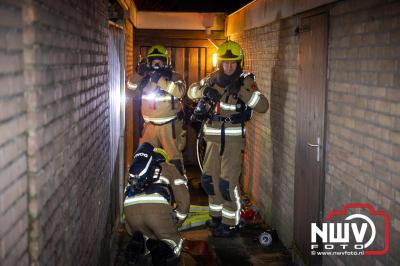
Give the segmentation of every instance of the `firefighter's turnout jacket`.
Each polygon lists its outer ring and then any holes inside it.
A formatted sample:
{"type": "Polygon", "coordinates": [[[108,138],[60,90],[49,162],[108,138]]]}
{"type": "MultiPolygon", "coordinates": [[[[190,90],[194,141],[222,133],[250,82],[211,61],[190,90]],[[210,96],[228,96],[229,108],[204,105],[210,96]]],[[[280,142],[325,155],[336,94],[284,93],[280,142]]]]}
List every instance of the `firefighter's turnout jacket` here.
{"type": "Polygon", "coordinates": [[[162,168],[159,180],[153,183],[146,191],[151,191],[151,193],[143,193],[131,196],[127,196],[124,201],[124,210],[127,223],[126,228],[130,234],[136,231],[142,232],[146,239],[150,238],[165,241],[173,250],[178,257],[182,248],[183,241],[178,232],[177,228],[187,216],[190,204],[190,198],[186,178],[179,173],[174,165],[165,162],[160,164],[162,168]],[[162,187],[169,187],[169,190],[162,189],[162,187]],[[172,205],[172,198],[174,201],[175,209],[172,205]]]}
{"type": "Polygon", "coordinates": [[[182,153],[186,143],[186,132],[183,128],[183,121],[181,116],[183,115],[182,106],[180,101],[184,96],[186,92],[186,86],[180,74],[173,72],[171,78],[161,76],[157,82],[152,82],[150,76],[142,76],[136,73],[131,81],[128,81],[128,87],[131,91],[130,96],[141,95],[141,111],[145,124],[139,142],[141,143],[148,142],[157,147],[162,147],[167,153],[172,162],[183,174],[182,153]]]}
{"type": "Polygon", "coordinates": [[[269,106],[268,101],[264,95],[259,91],[253,73],[241,74],[242,84],[239,89],[234,93],[230,92],[216,83],[217,72],[214,73],[198,82],[191,85],[188,91],[188,97],[194,100],[203,98],[203,94],[206,87],[211,87],[217,90],[222,96],[220,100],[216,105],[213,111],[212,117],[205,122],[202,128],[207,145],[203,166],[202,181],[202,186],[209,196],[210,215],[213,217],[222,217],[222,223],[229,225],[237,225],[239,221],[240,204],[239,187],[239,177],[242,169],[243,153],[245,142],[245,135],[246,131],[245,122],[251,119],[253,110],[257,112],[263,113],[267,111],[269,106]]]}
{"type": "Polygon", "coordinates": [[[204,124],[203,129],[206,141],[221,142],[221,128],[224,123],[226,141],[243,141],[243,134],[245,134],[245,126],[242,131],[242,125],[237,123],[232,123],[229,118],[235,115],[240,116],[240,112],[237,111],[238,100],[241,100],[248,107],[257,112],[263,113],[267,111],[269,106],[268,101],[264,95],[262,95],[257,86],[254,75],[250,73],[243,73],[241,77],[243,80],[243,84],[236,95],[231,95],[222,87],[215,82],[217,72],[213,72],[211,75],[198,82],[191,85],[188,91],[188,97],[193,100],[197,100],[202,98],[204,89],[208,86],[217,90],[222,96],[220,101],[217,105],[214,112],[218,117],[227,119],[217,119],[204,124]]]}

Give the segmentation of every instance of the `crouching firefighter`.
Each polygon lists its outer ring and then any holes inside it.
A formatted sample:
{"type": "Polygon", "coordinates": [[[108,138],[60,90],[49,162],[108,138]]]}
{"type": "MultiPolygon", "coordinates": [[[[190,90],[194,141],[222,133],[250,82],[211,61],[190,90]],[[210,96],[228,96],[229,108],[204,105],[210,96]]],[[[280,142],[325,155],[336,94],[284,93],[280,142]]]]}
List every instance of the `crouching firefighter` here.
{"type": "Polygon", "coordinates": [[[161,148],[156,148],[148,143],[142,143],[135,153],[132,164],[129,170],[129,179],[128,184],[125,190],[124,211],[126,219],[126,225],[128,233],[132,236],[127,247],[126,254],[129,265],[134,265],[141,255],[150,252],[153,265],[177,265],[183,245],[183,241],[180,236],[177,229],[183,222],[186,219],[190,204],[189,194],[186,180],[179,172],[176,167],[168,162],[168,158],[165,152],[161,148]],[[177,206],[173,209],[172,205],[177,206]]]}
{"type": "Polygon", "coordinates": [[[207,143],[201,180],[202,186],[208,195],[211,220],[208,224],[214,236],[224,237],[233,236],[239,222],[240,212],[239,178],[241,173],[243,157],[243,152],[245,144],[246,122],[250,120],[254,111],[262,113],[267,112],[269,105],[267,99],[259,92],[253,73],[243,73],[243,53],[241,47],[236,42],[226,41],[219,48],[217,52],[219,69],[200,81],[191,85],[188,91],[189,99],[200,100],[192,117],[196,120],[203,121],[202,132],[207,143]]]}
{"type": "Polygon", "coordinates": [[[172,70],[167,49],[163,46],[159,45],[154,45],[148,50],[145,62],[140,62],[137,68],[133,79],[127,82],[128,92],[131,97],[140,96],[141,112],[144,121],[144,125],[139,142],[141,143],[148,142],[157,147],[162,147],[168,155],[171,161],[183,175],[184,171],[182,152],[186,143],[186,130],[183,129],[183,111],[181,101],[186,92],[186,86],[181,75],[172,70]]]}

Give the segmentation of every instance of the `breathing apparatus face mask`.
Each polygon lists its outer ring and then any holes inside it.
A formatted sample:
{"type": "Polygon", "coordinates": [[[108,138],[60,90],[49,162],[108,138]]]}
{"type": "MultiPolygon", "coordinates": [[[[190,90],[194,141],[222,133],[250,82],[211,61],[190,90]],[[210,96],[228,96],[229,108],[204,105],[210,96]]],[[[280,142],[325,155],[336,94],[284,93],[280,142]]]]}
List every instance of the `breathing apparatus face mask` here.
{"type": "Polygon", "coordinates": [[[161,69],[161,65],[158,63],[156,63],[152,65],[152,68],[156,70],[157,70],[161,69]]]}
{"type": "Polygon", "coordinates": [[[155,58],[151,61],[151,68],[155,70],[159,70],[164,69],[166,65],[163,59],[155,58]]]}

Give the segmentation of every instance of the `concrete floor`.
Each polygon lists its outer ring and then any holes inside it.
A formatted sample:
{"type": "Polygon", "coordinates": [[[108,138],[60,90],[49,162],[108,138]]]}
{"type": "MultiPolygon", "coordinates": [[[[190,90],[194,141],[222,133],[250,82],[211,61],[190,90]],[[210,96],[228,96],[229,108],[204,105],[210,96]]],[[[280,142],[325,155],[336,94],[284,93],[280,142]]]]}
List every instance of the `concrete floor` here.
{"type": "MultiPolygon", "coordinates": [[[[273,232],[273,241],[271,246],[267,247],[262,247],[258,240],[258,236],[268,228],[264,223],[257,225],[245,225],[235,237],[229,238],[216,238],[211,236],[211,232],[204,226],[195,228],[181,232],[182,236],[185,240],[185,243],[181,258],[180,265],[190,266],[195,265],[213,266],[220,265],[238,265],[242,266],[253,265],[257,266],[262,265],[271,265],[276,266],[287,265],[291,265],[291,257],[289,253],[279,240],[275,232],[273,232]]],[[[190,182],[191,203],[198,205],[207,205],[207,197],[199,186],[200,180],[200,171],[193,167],[187,167],[187,171],[190,182]]],[[[119,266],[127,265],[125,258],[125,251],[129,236],[122,225],[116,237],[117,247],[114,265],[119,266]]],[[[139,261],[137,265],[151,265],[151,256],[145,256],[139,261]]]]}

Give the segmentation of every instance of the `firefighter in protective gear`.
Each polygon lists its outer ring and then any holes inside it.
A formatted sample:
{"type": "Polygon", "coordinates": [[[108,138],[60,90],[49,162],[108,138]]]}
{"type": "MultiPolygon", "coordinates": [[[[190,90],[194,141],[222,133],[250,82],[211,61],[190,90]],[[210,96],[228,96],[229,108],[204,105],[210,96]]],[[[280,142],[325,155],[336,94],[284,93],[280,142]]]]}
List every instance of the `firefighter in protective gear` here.
{"type": "Polygon", "coordinates": [[[172,162],[183,175],[184,172],[182,152],[186,143],[186,132],[183,128],[183,115],[182,106],[180,101],[184,96],[186,92],[186,86],[181,75],[175,72],[171,69],[170,60],[167,49],[163,46],[159,45],[154,45],[147,51],[146,62],[142,62],[138,65],[137,70],[132,80],[128,81],[127,85],[129,96],[133,97],[137,95],[141,96],[141,112],[144,122],[144,127],[141,133],[140,143],[148,142],[157,147],[161,146],[167,153],[172,162]]]}
{"type": "Polygon", "coordinates": [[[124,211],[127,223],[126,226],[128,233],[132,236],[128,244],[126,253],[128,262],[133,265],[141,255],[145,253],[146,249],[151,253],[153,265],[177,265],[182,248],[183,242],[177,230],[186,218],[189,210],[190,200],[187,184],[187,180],[181,175],[174,165],[169,163],[166,153],[160,148],[155,148],[149,143],[142,143],[135,153],[133,161],[129,171],[129,181],[125,190],[124,211]],[[176,206],[174,210],[172,204],[176,206]]]}
{"type": "MultiPolygon", "coordinates": [[[[188,91],[189,98],[197,100],[201,99],[203,106],[205,99],[209,106],[208,110],[211,110],[203,124],[202,132],[207,143],[201,180],[203,188],[209,196],[209,204],[211,220],[208,224],[214,236],[233,236],[239,222],[240,212],[239,177],[241,173],[246,130],[245,123],[251,119],[253,111],[263,113],[267,111],[269,106],[268,101],[259,91],[253,74],[243,72],[243,53],[241,47],[236,42],[226,41],[217,50],[219,69],[200,81],[191,85],[188,91]]],[[[199,111],[200,119],[204,119],[204,112],[199,111]]],[[[196,116],[196,109],[194,115],[196,116]]]]}

